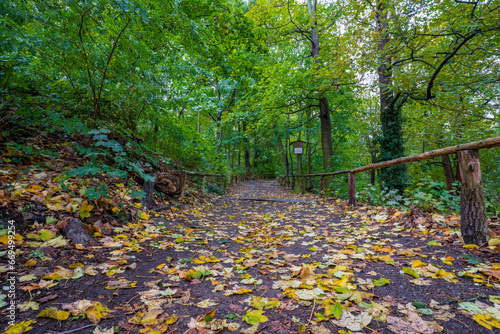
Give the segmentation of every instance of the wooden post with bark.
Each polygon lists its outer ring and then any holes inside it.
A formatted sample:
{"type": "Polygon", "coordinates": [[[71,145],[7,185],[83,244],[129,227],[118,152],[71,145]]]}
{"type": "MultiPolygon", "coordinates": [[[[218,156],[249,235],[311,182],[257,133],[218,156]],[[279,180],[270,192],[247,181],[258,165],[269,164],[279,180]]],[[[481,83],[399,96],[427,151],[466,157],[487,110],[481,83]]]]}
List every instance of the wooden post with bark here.
{"type": "Polygon", "coordinates": [[[185,196],[186,180],[186,173],[187,172],[183,171],[180,176],[180,182],[179,180],[181,190],[180,195],[181,198],[185,196]]]}
{"type": "Polygon", "coordinates": [[[458,162],[457,175],[456,180],[462,183],[462,187],[460,205],[462,235],[465,243],[473,243],[479,245],[487,243],[489,239],[484,194],[482,185],[479,155],[478,149],[488,149],[494,147],[500,146],[500,136],[443,148],[426,152],[411,156],[403,157],[387,161],[372,164],[348,170],[344,170],[326,173],[299,175],[292,175],[293,179],[303,177],[321,177],[321,193],[323,194],[326,187],[324,180],[329,176],[344,174],[349,174],[348,182],[349,184],[349,205],[355,205],[356,201],[355,173],[374,170],[419,161],[456,154],[458,162]]]}
{"type": "Polygon", "coordinates": [[[154,197],[154,190],[155,182],[153,181],[146,181],[144,184],[144,190],[146,194],[143,200],[143,204],[144,208],[149,210],[153,208],[155,204],[154,197]]]}
{"type": "Polygon", "coordinates": [[[484,195],[481,172],[479,154],[479,150],[473,150],[459,151],[458,156],[460,172],[462,176],[462,186],[460,198],[461,232],[465,244],[471,244],[482,245],[488,242],[489,238],[484,195]]]}
{"type": "Polygon", "coordinates": [[[320,193],[321,197],[324,197],[325,187],[325,176],[321,176],[320,187],[320,193]]]}
{"type": "Polygon", "coordinates": [[[349,172],[348,175],[348,204],[351,206],[355,206],[356,204],[356,184],[355,173],[351,172],[349,172]]]}

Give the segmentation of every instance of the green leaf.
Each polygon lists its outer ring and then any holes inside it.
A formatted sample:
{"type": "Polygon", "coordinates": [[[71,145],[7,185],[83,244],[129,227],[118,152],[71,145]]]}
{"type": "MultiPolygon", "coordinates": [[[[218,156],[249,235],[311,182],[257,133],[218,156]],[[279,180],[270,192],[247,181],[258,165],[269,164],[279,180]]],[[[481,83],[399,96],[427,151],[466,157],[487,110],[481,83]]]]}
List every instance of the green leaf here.
{"type": "Polygon", "coordinates": [[[412,305],[416,307],[418,309],[420,309],[425,308],[425,304],[423,302],[419,301],[414,301],[416,302],[412,302],[412,305]]]}
{"type": "Polygon", "coordinates": [[[461,256],[465,258],[469,263],[470,264],[474,265],[478,265],[484,263],[486,263],[485,262],[474,257],[470,255],[466,254],[462,254],[461,256]]]}
{"type": "Polygon", "coordinates": [[[384,278],[380,278],[379,280],[374,280],[372,279],[373,284],[376,286],[383,286],[391,283],[390,282],[388,279],[384,278]]]}
{"type": "Polygon", "coordinates": [[[58,219],[51,217],[46,217],[46,223],[50,224],[54,224],[57,223],[58,219]]]}
{"type": "Polygon", "coordinates": [[[258,323],[262,323],[267,321],[268,317],[264,315],[262,310],[254,310],[250,311],[247,311],[247,313],[241,319],[251,325],[254,325],[258,323]]]}
{"type": "Polygon", "coordinates": [[[409,267],[403,267],[401,272],[404,273],[405,273],[414,277],[415,278],[419,278],[419,274],[413,269],[409,267]]]}

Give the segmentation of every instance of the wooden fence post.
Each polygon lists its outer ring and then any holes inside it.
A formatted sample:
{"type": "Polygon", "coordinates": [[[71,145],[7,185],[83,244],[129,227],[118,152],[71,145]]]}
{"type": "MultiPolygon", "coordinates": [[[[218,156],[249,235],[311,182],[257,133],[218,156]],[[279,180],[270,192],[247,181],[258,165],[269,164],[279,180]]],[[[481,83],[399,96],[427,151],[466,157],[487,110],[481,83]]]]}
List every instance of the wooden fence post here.
{"type": "Polygon", "coordinates": [[[320,187],[320,196],[323,197],[324,197],[325,189],[325,176],[321,176],[320,187]]]}
{"type": "Polygon", "coordinates": [[[202,191],[205,192],[206,192],[206,175],[203,175],[202,184],[202,191]]]}
{"type": "Polygon", "coordinates": [[[348,197],[349,195],[348,204],[351,206],[355,206],[356,204],[356,186],[355,173],[351,172],[349,172],[348,177],[348,197]]]}
{"type": "Polygon", "coordinates": [[[180,196],[181,198],[184,197],[185,193],[186,183],[186,177],[187,173],[184,171],[182,171],[180,177],[180,185],[181,191],[180,196]]]}
{"type": "Polygon", "coordinates": [[[144,184],[144,190],[146,194],[146,195],[143,200],[143,204],[146,210],[147,209],[151,209],[153,208],[155,204],[154,197],[154,188],[155,182],[153,181],[146,181],[144,184]]]}
{"type": "Polygon", "coordinates": [[[459,162],[459,167],[462,178],[462,186],[460,198],[461,232],[465,244],[471,244],[482,245],[488,242],[489,238],[488,230],[488,226],[480,165],[479,152],[476,148],[473,150],[459,151],[457,154],[459,162]]]}

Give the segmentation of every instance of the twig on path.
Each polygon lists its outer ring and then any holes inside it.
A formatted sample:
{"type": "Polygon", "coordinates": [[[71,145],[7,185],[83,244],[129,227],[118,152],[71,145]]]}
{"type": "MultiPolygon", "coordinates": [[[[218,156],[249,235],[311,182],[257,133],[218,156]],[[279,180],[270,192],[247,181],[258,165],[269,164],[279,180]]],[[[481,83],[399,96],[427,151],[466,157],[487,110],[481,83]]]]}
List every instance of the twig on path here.
{"type": "Polygon", "coordinates": [[[134,328],[138,326],[134,324],[129,330],[127,333],[128,334],[134,329],[136,329],[134,328]]]}
{"type": "Polygon", "coordinates": [[[290,300],[286,305],[285,303],[285,307],[284,305],[283,307],[280,311],[279,313],[281,314],[284,309],[288,306],[289,303],[290,305],[290,303],[293,299],[294,298],[290,299],[290,300]]]}
{"type": "Polygon", "coordinates": [[[75,329],[63,332],[59,332],[51,331],[49,332],[60,334],[66,334],[78,331],[89,327],[98,326],[97,324],[90,324],[92,325],[88,325],[75,329]]]}
{"type": "Polygon", "coordinates": [[[133,297],[128,301],[123,305],[128,305],[132,300],[138,296],[140,295],[137,294],[133,297]]]}
{"type": "Polygon", "coordinates": [[[265,325],[265,326],[258,330],[256,333],[257,334],[259,333],[269,326],[270,325],[265,325]]]}
{"type": "Polygon", "coordinates": [[[470,328],[468,325],[456,318],[453,318],[453,320],[455,320],[461,323],[467,327],[468,328],[470,328]]]}
{"type": "Polygon", "coordinates": [[[310,323],[315,309],[316,300],[314,298],[314,302],[312,311],[309,318],[308,322],[306,326],[309,326],[310,323]]]}
{"type": "Polygon", "coordinates": [[[173,333],[178,329],[176,328],[169,329],[171,328],[167,325],[169,327],[167,327],[169,330],[170,331],[165,334],[169,334],[173,333]]]}

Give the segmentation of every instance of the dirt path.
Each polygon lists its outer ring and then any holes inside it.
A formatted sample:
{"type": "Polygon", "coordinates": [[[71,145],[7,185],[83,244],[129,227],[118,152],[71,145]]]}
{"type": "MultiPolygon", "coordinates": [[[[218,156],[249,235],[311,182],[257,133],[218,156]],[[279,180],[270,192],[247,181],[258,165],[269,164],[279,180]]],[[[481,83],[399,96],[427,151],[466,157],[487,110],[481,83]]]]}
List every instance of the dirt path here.
{"type": "MultiPolygon", "coordinates": [[[[399,223],[402,213],[365,208],[345,212],[342,203],[322,201],[313,195],[295,195],[272,181],[251,181],[238,186],[231,194],[201,208],[190,207],[164,217],[158,216],[143,222],[132,222],[124,228],[115,228],[113,244],[104,245],[109,248],[78,250],[72,249],[55,250],[52,261],[22,270],[21,275],[33,274],[37,279],[18,283],[19,303],[34,301],[40,304],[38,310],[29,309],[18,314],[18,320],[36,320],[30,333],[65,332],[92,324],[91,319],[99,319],[100,333],[112,333],[112,327],[119,326],[120,333],[208,333],[217,331],[243,333],[295,333],[299,331],[317,333],[337,333],[341,330],[366,333],[493,333],[472,319],[496,325],[490,316],[500,314],[499,299],[489,298],[500,294],[493,280],[497,280],[500,267],[487,263],[469,264],[482,256],[455,244],[449,228],[436,229],[430,233],[416,229],[410,230],[399,223]],[[35,316],[48,307],[73,312],[68,319],[61,321],[35,316]],[[458,277],[458,273],[474,267],[474,277],[458,277]],[[66,305],[82,300],[93,302],[93,306],[85,308],[80,304],[66,305]],[[42,287],[51,277],[56,286],[42,287]],[[78,313],[86,313],[88,319],[74,317],[78,313]]],[[[73,333],[91,333],[93,329],[88,327],[73,333]]]]}

